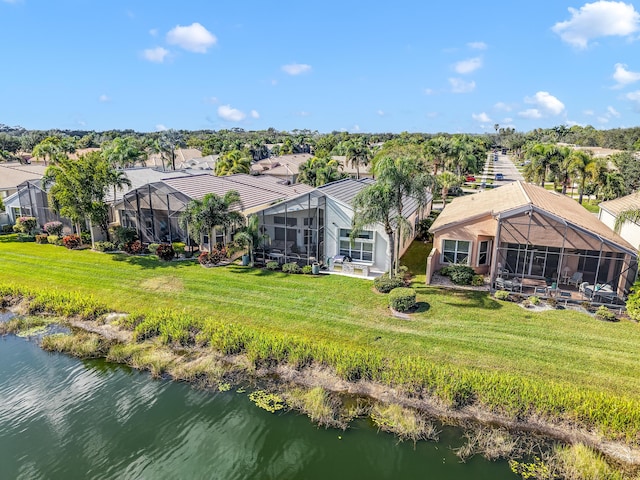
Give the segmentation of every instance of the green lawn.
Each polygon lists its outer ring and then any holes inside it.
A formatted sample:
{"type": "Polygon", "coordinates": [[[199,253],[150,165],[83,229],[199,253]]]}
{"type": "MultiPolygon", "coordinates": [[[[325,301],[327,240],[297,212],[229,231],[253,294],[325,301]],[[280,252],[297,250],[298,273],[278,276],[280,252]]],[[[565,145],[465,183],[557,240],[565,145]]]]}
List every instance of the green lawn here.
{"type": "Polygon", "coordinates": [[[604,323],[575,311],[528,312],[513,304],[495,301],[487,293],[444,290],[424,285],[424,261],[430,245],[415,242],[402,261],[416,272],[419,311],[408,321],[392,317],[386,307],[387,297],[375,292],[370,281],[331,275],[312,276],[292,275],[234,266],[205,269],[193,262],[159,262],[153,257],[132,257],[97,253],[89,250],[69,251],[62,247],[13,242],[13,236],[0,237],[0,281],[33,288],[54,288],[92,294],[110,307],[122,311],[166,308],[248,325],[313,340],[335,342],[374,349],[390,356],[417,355],[437,362],[476,369],[513,373],[534,379],[547,380],[634,397],[640,396],[640,364],[637,360],[637,349],[640,342],[640,326],[631,322],[604,323]]]}

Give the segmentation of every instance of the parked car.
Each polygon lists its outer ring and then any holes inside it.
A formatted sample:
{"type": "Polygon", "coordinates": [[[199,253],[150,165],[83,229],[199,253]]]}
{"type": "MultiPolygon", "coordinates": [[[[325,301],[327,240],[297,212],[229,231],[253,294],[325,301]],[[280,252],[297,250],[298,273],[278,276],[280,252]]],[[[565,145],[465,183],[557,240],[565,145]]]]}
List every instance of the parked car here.
{"type": "Polygon", "coordinates": [[[495,175],[495,179],[496,181],[500,181],[504,180],[504,175],[501,173],[496,173],[495,175]]]}
{"type": "Polygon", "coordinates": [[[475,182],[476,180],[475,176],[471,175],[466,175],[465,177],[465,181],[468,182],[475,182]]]}

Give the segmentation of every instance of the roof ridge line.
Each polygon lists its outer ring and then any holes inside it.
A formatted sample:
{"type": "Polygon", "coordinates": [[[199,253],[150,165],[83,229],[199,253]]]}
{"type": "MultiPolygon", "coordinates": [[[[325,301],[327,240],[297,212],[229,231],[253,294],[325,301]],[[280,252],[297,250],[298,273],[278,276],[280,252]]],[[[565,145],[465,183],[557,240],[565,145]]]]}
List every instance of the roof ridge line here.
{"type": "Polygon", "coordinates": [[[523,182],[519,180],[518,179],[517,183],[526,200],[527,203],[531,205],[533,205],[533,203],[531,199],[527,193],[523,185],[523,182]]]}

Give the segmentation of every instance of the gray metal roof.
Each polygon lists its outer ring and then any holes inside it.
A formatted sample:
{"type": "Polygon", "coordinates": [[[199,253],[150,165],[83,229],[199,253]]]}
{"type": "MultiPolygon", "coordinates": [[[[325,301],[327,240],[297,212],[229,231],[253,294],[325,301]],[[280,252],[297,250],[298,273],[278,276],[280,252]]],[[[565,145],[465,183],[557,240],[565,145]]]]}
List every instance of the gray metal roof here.
{"type": "MultiPolygon", "coordinates": [[[[125,169],[123,171],[131,183],[131,187],[127,187],[125,186],[123,190],[116,189],[116,201],[121,200],[124,195],[129,192],[149,183],[157,182],[167,178],[171,178],[189,176],[194,175],[193,171],[186,170],[168,171],[164,171],[146,167],[137,168],[125,169]]],[[[113,188],[108,188],[106,195],[106,202],[114,202],[113,193],[113,188]]],[[[202,172],[198,170],[197,174],[201,174],[202,172]]]]}
{"type": "MultiPolygon", "coordinates": [[[[347,178],[326,184],[317,188],[324,194],[350,207],[353,207],[353,200],[358,193],[365,188],[376,183],[376,181],[370,178],[362,178],[358,180],[347,178]]],[[[404,196],[403,201],[403,214],[408,216],[412,214],[418,209],[419,205],[418,201],[413,197],[404,196]]]]}

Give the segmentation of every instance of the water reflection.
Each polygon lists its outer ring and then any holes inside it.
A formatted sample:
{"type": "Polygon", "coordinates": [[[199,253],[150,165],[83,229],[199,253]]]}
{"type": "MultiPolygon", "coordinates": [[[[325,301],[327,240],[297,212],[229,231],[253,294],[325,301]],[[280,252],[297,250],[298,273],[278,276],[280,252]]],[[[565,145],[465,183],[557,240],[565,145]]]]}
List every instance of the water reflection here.
{"type": "Polygon", "coordinates": [[[370,480],[392,478],[415,479],[514,479],[505,462],[491,463],[477,457],[465,464],[460,463],[446,445],[459,443],[456,430],[445,430],[442,443],[399,443],[391,435],[379,434],[364,421],[358,421],[346,432],[317,428],[304,416],[292,413],[274,415],[255,407],[244,394],[207,392],[193,389],[184,384],[151,379],[148,375],[100,361],[83,362],[61,355],[45,353],[32,342],[8,336],[0,340],[0,464],[3,478],[46,479],[86,478],[105,479],[138,478],[290,479],[365,478],[370,480]]]}

